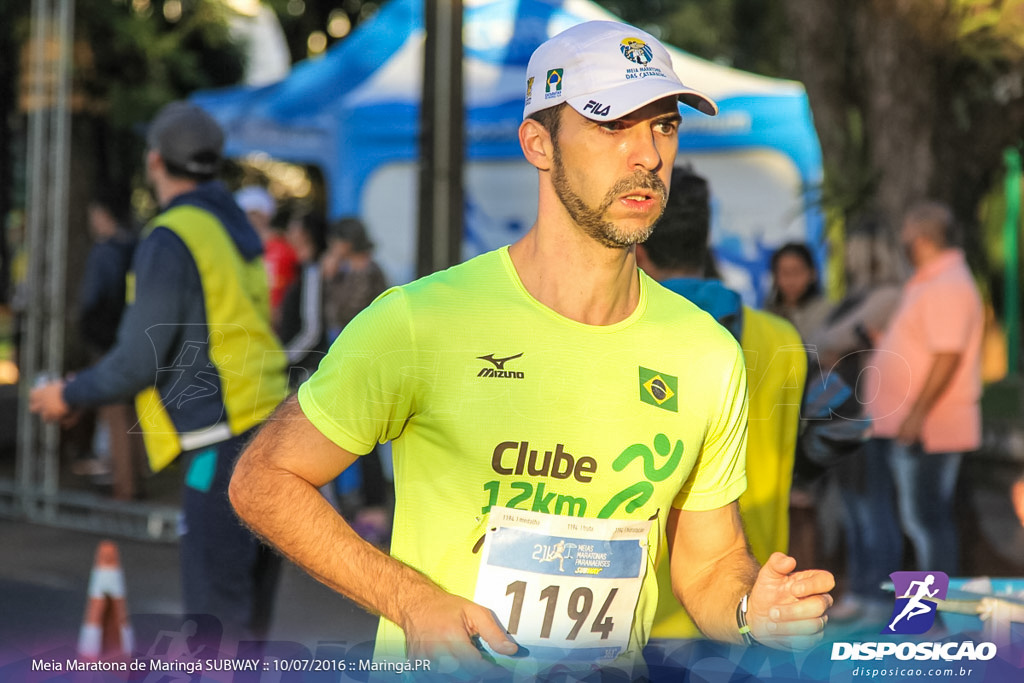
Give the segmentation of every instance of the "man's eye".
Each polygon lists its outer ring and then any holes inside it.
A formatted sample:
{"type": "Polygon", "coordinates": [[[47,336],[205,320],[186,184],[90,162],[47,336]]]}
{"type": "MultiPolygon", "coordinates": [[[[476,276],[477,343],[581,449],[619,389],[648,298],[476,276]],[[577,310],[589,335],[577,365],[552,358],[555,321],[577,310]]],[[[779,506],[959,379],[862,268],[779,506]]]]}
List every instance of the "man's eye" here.
{"type": "Polygon", "coordinates": [[[621,121],[614,120],[612,121],[606,121],[599,124],[601,128],[610,131],[618,131],[623,129],[624,125],[621,121]]]}
{"type": "Polygon", "coordinates": [[[656,131],[663,134],[668,135],[674,134],[678,127],[678,123],[670,121],[665,122],[659,122],[655,127],[656,131]]]}

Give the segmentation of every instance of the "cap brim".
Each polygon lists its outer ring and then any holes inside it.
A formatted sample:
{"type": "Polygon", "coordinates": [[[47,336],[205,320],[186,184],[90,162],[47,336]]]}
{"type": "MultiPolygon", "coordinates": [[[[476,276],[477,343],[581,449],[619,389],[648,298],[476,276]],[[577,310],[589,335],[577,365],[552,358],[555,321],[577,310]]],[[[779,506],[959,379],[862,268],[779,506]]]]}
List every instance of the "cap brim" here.
{"type": "Polygon", "coordinates": [[[584,117],[595,120],[612,120],[617,119],[660,99],[675,95],[680,102],[711,117],[718,114],[718,104],[708,96],[694,89],[660,78],[648,78],[635,82],[628,82],[611,89],[606,89],[592,95],[586,94],[566,99],[569,105],[584,117]]]}

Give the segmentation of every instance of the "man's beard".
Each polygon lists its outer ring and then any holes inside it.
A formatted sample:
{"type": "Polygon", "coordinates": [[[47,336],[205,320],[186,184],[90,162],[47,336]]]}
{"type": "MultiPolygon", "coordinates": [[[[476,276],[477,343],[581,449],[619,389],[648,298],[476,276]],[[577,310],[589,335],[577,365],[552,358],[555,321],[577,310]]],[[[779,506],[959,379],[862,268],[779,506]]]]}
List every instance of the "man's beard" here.
{"type": "Polygon", "coordinates": [[[653,231],[655,224],[665,209],[668,193],[664,183],[655,172],[637,170],[631,175],[619,180],[610,188],[599,206],[595,208],[588,206],[583,199],[570,188],[558,150],[556,148],[553,160],[552,181],[556,194],[574,222],[582,228],[584,232],[604,246],[611,248],[625,248],[645,241],[653,231]],[[642,229],[631,232],[620,229],[616,224],[606,219],[605,214],[618,197],[637,189],[654,190],[660,198],[660,207],[649,225],[642,229]]]}

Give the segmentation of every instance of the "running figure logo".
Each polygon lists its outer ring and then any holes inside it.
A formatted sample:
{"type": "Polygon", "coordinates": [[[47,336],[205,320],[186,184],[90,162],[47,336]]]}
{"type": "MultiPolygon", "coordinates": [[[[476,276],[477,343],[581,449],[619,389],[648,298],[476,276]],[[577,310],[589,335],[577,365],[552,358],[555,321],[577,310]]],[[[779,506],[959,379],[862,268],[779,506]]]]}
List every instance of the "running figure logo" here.
{"type": "Polygon", "coordinates": [[[928,631],[934,623],[938,600],[945,600],[948,591],[949,579],[944,572],[895,572],[890,574],[895,588],[896,599],[891,620],[882,633],[887,634],[922,634],[928,631]]]}
{"type": "MultiPolygon", "coordinates": [[[[564,560],[571,559],[571,555],[567,554],[567,545],[564,540],[560,540],[553,545],[539,545],[535,546],[536,549],[533,557],[542,563],[549,562],[558,562],[559,571],[564,573],[564,560]]],[[[575,544],[569,544],[569,547],[575,547],[575,544]]]]}

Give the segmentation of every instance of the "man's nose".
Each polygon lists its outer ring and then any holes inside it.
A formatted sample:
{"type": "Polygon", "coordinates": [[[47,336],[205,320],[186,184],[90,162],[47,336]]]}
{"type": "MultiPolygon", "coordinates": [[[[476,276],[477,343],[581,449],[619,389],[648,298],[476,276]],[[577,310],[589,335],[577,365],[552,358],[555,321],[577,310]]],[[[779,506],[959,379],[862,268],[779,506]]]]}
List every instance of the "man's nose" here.
{"type": "Polygon", "coordinates": [[[633,126],[629,141],[629,156],[628,161],[630,170],[641,170],[653,171],[659,169],[662,163],[661,153],[657,144],[654,132],[645,126],[633,126]]]}

